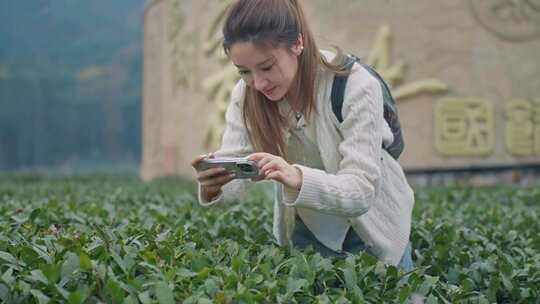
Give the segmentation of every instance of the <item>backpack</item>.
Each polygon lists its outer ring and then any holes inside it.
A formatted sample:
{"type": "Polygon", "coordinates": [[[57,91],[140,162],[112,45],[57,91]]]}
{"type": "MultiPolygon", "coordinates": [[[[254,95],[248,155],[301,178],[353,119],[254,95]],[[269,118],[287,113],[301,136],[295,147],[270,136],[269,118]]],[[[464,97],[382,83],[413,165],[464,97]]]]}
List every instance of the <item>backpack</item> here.
{"type": "MultiPolygon", "coordinates": [[[[384,106],[384,118],[391,130],[394,137],[393,142],[388,146],[382,146],[394,159],[398,159],[404,148],[404,141],[402,136],[401,127],[399,122],[396,104],[391,94],[389,87],[381,76],[372,68],[366,64],[362,63],[358,57],[348,54],[346,57],[344,67],[344,71],[350,71],[355,62],[362,66],[373,76],[379,81],[382,91],[384,106]]],[[[332,109],[336,117],[340,123],[344,121],[341,112],[343,103],[345,87],[348,79],[348,74],[346,75],[336,75],[333,82],[331,94],[332,109]]]]}

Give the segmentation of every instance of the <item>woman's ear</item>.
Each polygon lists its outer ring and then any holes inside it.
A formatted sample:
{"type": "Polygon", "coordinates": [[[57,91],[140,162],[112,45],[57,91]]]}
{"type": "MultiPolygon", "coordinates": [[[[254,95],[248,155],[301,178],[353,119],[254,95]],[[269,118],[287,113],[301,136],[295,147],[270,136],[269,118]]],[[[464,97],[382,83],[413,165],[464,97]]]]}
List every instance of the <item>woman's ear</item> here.
{"type": "Polygon", "coordinates": [[[304,47],[303,43],[303,39],[302,34],[299,34],[298,39],[294,46],[293,47],[293,51],[296,56],[299,56],[303,51],[304,47]]]}

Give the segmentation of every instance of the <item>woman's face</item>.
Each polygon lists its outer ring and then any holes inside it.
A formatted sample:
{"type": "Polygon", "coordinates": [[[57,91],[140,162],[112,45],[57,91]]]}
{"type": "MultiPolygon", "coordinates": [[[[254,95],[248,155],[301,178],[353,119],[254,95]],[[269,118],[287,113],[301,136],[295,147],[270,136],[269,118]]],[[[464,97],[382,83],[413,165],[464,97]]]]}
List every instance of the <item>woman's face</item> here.
{"type": "Polygon", "coordinates": [[[242,78],[248,86],[252,87],[264,94],[269,99],[273,101],[280,101],[292,88],[298,68],[298,56],[301,52],[301,46],[294,46],[290,49],[284,48],[258,48],[251,42],[238,42],[231,47],[229,52],[231,60],[236,66],[242,78]]]}

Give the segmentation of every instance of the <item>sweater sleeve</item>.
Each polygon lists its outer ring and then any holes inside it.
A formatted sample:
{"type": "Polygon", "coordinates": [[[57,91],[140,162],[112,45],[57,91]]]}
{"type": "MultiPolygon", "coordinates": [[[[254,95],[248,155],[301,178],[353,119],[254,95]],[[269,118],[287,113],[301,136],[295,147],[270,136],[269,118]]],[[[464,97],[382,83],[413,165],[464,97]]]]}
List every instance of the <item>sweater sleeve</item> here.
{"type": "Polygon", "coordinates": [[[294,165],[301,170],[303,175],[303,181],[300,191],[289,189],[284,190],[284,205],[313,209],[325,213],[348,217],[355,217],[363,214],[369,210],[375,200],[381,184],[382,140],[384,118],[383,113],[383,99],[380,83],[361,67],[356,65],[349,77],[345,91],[342,113],[344,119],[340,126],[340,131],[343,137],[338,149],[341,156],[338,171],[334,174],[330,174],[322,170],[299,165],[294,165]]]}
{"type": "MultiPolygon", "coordinates": [[[[226,111],[225,117],[226,121],[225,130],[223,135],[222,142],[220,149],[214,153],[215,157],[243,157],[253,153],[253,149],[244,125],[241,112],[242,103],[244,98],[245,84],[241,79],[231,93],[231,100],[226,111]]],[[[248,189],[248,186],[254,182],[248,179],[235,179],[222,187],[221,193],[211,201],[205,201],[201,196],[201,185],[198,186],[198,197],[199,203],[203,206],[212,206],[218,204],[225,204],[237,202],[241,199],[248,189]]]]}

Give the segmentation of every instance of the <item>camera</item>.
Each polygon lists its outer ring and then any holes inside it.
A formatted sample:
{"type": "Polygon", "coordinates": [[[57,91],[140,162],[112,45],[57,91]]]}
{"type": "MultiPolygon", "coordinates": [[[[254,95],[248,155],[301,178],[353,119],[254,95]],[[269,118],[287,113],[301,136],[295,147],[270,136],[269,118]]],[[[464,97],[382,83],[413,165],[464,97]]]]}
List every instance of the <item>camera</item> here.
{"type": "Polygon", "coordinates": [[[230,173],[235,173],[235,178],[253,178],[259,176],[257,165],[255,161],[249,160],[246,158],[209,158],[201,160],[198,164],[198,170],[206,170],[211,168],[220,167],[224,168],[230,173]]]}

